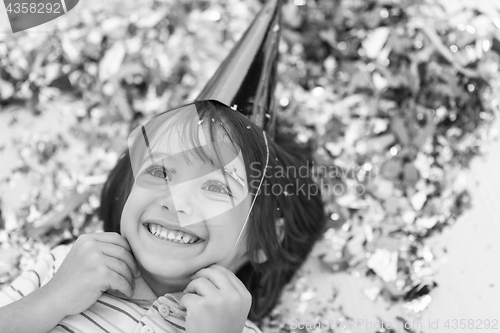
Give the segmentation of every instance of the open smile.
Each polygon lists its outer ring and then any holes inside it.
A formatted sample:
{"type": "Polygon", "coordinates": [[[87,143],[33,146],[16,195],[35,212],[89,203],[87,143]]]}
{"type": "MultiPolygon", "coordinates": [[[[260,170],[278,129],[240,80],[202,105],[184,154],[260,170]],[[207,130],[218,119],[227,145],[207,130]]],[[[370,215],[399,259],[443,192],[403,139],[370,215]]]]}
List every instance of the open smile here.
{"type": "Polygon", "coordinates": [[[190,245],[200,243],[204,241],[204,240],[194,235],[178,230],[174,230],[166,228],[165,227],[155,223],[145,223],[144,225],[149,232],[154,236],[160,239],[175,243],[186,245],[190,245]]]}

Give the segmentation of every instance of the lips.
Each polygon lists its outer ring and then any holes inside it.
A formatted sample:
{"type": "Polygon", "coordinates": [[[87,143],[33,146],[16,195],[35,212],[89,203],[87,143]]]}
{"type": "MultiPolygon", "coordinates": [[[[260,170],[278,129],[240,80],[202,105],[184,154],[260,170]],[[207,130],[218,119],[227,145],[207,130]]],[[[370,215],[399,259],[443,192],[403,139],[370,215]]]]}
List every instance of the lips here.
{"type": "Polygon", "coordinates": [[[160,239],[176,243],[189,245],[199,243],[205,240],[191,231],[181,227],[177,226],[171,225],[163,221],[155,220],[146,220],[143,224],[149,232],[154,236],[160,239]]]}
{"type": "Polygon", "coordinates": [[[157,224],[145,224],[150,233],[157,237],[161,239],[166,240],[177,243],[184,244],[192,244],[197,243],[201,241],[201,239],[193,235],[180,231],[170,230],[161,226],[157,224]]]}

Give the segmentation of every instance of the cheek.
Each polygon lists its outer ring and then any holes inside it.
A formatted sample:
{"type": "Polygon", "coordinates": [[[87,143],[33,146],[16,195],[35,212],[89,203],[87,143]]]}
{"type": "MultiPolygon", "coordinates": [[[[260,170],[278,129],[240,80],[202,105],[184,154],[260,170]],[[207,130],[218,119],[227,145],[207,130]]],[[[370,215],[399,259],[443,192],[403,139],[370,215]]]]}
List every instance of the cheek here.
{"type": "Polygon", "coordinates": [[[222,230],[226,230],[227,235],[235,236],[236,238],[239,233],[243,227],[249,211],[251,201],[251,197],[249,194],[244,200],[237,205],[231,209],[220,215],[217,218],[211,219],[209,224],[223,226],[222,230]]]}
{"type": "Polygon", "coordinates": [[[141,190],[135,187],[131,192],[127,200],[123,209],[122,220],[124,215],[129,216],[134,216],[138,214],[142,211],[146,204],[148,200],[148,195],[147,191],[141,190]]]}
{"type": "Polygon", "coordinates": [[[141,215],[144,211],[146,206],[146,193],[141,195],[138,191],[132,191],[127,200],[123,209],[121,218],[120,227],[120,231],[126,238],[126,235],[131,236],[130,232],[135,233],[141,215]]]}

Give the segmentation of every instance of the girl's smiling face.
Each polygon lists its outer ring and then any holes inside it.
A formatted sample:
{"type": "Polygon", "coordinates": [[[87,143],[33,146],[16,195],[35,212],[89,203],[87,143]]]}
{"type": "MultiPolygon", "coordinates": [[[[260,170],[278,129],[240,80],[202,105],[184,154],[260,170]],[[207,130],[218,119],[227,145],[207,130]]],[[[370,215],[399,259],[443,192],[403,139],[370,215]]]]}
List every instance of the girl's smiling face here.
{"type": "Polygon", "coordinates": [[[246,242],[245,231],[240,235],[250,208],[252,197],[248,190],[248,185],[244,162],[240,152],[236,153],[236,147],[227,143],[210,143],[202,147],[206,154],[221,162],[221,167],[201,158],[198,152],[200,147],[188,149],[179,147],[180,143],[169,135],[169,147],[176,146],[168,152],[155,151],[141,162],[140,168],[135,167],[135,181],[122,213],[121,224],[121,235],[127,239],[140,268],[143,277],[157,295],[182,290],[190,281],[190,276],[203,268],[215,263],[225,266],[234,272],[246,261],[246,242]]]}

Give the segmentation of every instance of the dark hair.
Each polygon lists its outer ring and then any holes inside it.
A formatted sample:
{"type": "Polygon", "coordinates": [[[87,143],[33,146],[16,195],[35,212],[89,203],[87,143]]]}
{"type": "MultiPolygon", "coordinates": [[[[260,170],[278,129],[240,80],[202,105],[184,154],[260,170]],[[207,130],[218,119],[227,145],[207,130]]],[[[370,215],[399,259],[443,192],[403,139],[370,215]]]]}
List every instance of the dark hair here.
{"type": "Polygon", "coordinates": [[[128,148],[119,158],[115,166],[110,172],[106,181],[101,191],[100,202],[100,206],[98,210],[98,216],[103,222],[103,229],[107,232],[120,232],[120,225],[122,210],[131,191],[134,180],[130,162],[128,148]]]}
{"type": "MultiPolygon", "coordinates": [[[[276,305],[283,289],[306,259],[314,244],[322,234],[326,220],[318,186],[314,194],[308,193],[311,187],[317,186],[310,175],[310,158],[301,155],[294,142],[286,141],[278,134],[276,141],[268,138],[269,158],[268,168],[247,225],[248,237],[247,241],[250,261],[236,273],[252,295],[252,305],[249,315],[250,320],[258,322],[271,312],[276,305]],[[284,218],[283,235],[282,240],[278,235],[275,222],[280,218],[284,218]],[[257,254],[260,249],[266,254],[267,261],[260,263],[256,262],[257,254]],[[305,175],[297,170],[307,171],[305,175]],[[278,188],[278,193],[273,189],[278,188]]],[[[257,186],[264,173],[264,168],[267,154],[265,141],[262,130],[240,113],[219,102],[210,100],[194,102],[200,120],[208,119],[210,134],[224,132],[229,138],[242,152],[250,191],[254,197],[257,193],[257,186]],[[221,121],[226,125],[220,127],[221,121]]],[[[100,216],[104,223],[106,231],[118,231],[121,213],[132,184],[132,172],[123,157],[112,172],[102,191],[100,216]],[[115,200],[118,195],[121,199],[115,200]]],[[[192,121],[186,127],[187,132],[197,128],[192,121]]],[[[199,156],[206,160],[207,155],[200,151],[199,156]]],[[[198,136],[191,133],[190,139],[197,140],[198,136]]]]}

